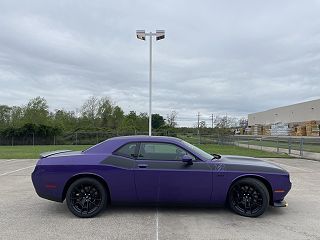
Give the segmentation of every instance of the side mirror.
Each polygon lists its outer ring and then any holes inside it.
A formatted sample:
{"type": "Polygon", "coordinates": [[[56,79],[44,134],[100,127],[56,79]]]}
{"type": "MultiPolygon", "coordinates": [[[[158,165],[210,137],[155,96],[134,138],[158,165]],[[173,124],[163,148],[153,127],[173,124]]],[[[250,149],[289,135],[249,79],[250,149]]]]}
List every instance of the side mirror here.
{"type": "Polygon", "coordinates": [[[182,162],[187,163],[187,164],[192,165],[193,164],[192,160],[193,161],[192,157],[189,155],[184,155],[182,158],[182,162]]]}

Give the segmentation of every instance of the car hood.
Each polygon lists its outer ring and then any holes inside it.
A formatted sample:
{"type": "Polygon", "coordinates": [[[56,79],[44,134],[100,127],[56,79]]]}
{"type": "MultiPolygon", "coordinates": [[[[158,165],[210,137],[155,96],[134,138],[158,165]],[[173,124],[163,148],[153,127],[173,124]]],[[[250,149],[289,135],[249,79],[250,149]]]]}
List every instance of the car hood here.
{"type": "Polygon", "coordinates": [[[288,174],[288,172],[284,169],[277,165],[260,159],[250,157],[236,156],[223,155],[222,157],[215,162],[225,165],[225,168],[232,171],[245,171],[264,172],[281,173],[288,174]]]}

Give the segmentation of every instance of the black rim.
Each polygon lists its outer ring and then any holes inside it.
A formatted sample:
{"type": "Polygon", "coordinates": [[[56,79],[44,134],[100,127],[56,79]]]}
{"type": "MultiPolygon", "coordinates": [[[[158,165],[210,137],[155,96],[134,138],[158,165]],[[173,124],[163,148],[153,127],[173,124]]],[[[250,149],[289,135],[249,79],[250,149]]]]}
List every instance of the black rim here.
{"type": "Polygon", "coordinates": [[[90,183],[81,183],[77,185],[72,189],[70,198],[70,202],[74,210],[79,213],[85,215],[90,214],[96,211],[100,206],[102,202],[102,199],[101,194],[97,187],[94,184],[90,183]]]}
{"type": "Polygon", "coordinates": [[[241,184],[238,184],[233,187],[231,194],[232,199],[231,201],[234,207],[240,212],[244,214],[254,214],[258,212],[262,209],[263,205],[263,198],[261,193],[259,189],[255,186],[251,184],[245,183],[241,184]]]}

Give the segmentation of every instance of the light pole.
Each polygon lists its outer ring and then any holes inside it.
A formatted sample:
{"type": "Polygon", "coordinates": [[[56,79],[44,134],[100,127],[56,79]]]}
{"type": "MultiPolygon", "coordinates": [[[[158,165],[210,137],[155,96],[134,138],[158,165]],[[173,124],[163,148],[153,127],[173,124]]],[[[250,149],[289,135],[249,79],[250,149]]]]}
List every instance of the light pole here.
{"type": "Polygon", "coordinates": [[[137,30],[136,33],[137,38],[141,40],[145,40],[147,35],[148,37],[149,35],[150,43],[150,47],[149,58],[150,56],[149,63],[149,136],[153,135],[152,134],[152,37],[155,36],[157,41],[165,38],[165,31],[163,30],[156,30],[155,34],[154,32],[152,32],[146,33],[145,30],[137,30]]]}

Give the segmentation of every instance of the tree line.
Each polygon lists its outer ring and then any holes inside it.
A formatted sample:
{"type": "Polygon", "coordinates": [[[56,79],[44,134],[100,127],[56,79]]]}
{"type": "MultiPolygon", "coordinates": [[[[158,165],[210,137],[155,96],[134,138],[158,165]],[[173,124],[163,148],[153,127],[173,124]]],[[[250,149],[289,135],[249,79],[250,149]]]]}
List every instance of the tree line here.
{"type": "MultiPolygon", "coordinates": [[[[148,113],[137,113],[134,111],[125,114],[121,107],[115,104],[112,100],[107,97],[98,98],[93,96],[84,102],[79,111],[70,111],[62,109],[57,109],[51,112],[45,98],[41,97],[30,99],[26,105],[18,106],[14,106],[0,105],[0,134],[5,137],[16,136],[23,136],[33,134],[40,136],[54,136],[65,132],[88,131],[118,131],[120,132],[131,131],[148,132],[148,113]]],[[[173,128],[177,126],[176,120],[177,114],[174,110],[165,118],[159,114],[152,114],[152,127],[156,130],[164,130],[173,128]]]]}

